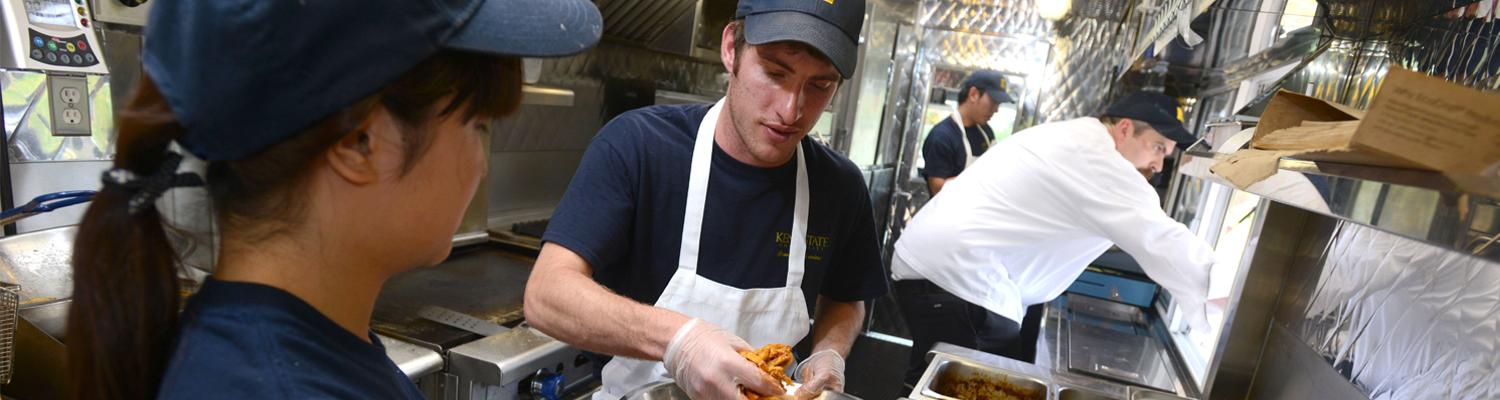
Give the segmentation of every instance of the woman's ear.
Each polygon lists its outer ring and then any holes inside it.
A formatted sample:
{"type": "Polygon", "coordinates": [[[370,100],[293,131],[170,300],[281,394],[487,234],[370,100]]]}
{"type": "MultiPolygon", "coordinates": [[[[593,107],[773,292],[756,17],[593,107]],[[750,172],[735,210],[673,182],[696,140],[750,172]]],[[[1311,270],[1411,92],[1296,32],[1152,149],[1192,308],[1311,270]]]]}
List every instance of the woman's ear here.
{"type": "Polygon", "coordinates": [[[327,162],[336,175],[351,184],[359,186],[377,182],[380,178],[380,171],[377,155],[388,143],[380,138],[384,130],[391,128],[388,116],[384,109],[376,107],[358,127],[344,134],[326,153],[327,162]]]}

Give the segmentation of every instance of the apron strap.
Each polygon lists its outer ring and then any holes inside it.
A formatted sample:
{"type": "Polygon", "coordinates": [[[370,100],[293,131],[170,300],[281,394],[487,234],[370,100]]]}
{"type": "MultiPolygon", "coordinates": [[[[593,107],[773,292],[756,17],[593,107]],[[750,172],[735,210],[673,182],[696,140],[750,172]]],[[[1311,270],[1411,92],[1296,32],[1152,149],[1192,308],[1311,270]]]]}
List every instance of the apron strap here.
{"type": "Polygon", "coordinates": [[[710,108],[699,126],[692,156],[688,188],[682,230],[678,269],[696,273],[703,216],[710,171],[715,128],[716,122],[725,102],[722,98],[710,108]]]}
{"type": "Polygon", "coordinates": [[[968,138],[966,129],[959,114],[956,112],[952,114],[951,118],[958,127],[958,132],[960,136],[960,140],[964,150],[963,155],[965,159],[965,167],[969,166],[975,161],[975,157],[973,155],[971,144],[968,138]]]}
{"type": "Polygon", "coordinates": [[[809,189],[807,169],[805,162],[802,143],[798,143],[796,150],[797,173],[796,178],[796,194],[794,204],[794,216],[789,247],[787,287],[800,287],[805,269],[805,265],[807,241],[807,226],[809,202],[809,189]]]}

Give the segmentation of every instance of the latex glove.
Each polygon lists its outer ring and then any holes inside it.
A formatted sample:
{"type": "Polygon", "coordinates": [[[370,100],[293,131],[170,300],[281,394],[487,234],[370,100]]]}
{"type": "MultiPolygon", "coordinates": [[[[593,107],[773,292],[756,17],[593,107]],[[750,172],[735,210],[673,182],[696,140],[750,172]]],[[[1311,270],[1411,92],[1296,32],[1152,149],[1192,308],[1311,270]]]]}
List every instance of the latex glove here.
{"type": "Polygon", "coordinates": [[[1190,302],[1185,301],[1177,303],[1187,328],[1191,331],[1200,332],[1209,332],[1211,328],[1207,316],[1207,303],[1204,301],[1190,302]]]}
{"type": "Polygon", "coordinates": [[[799,399],[811,399],[820,395],[825,391],[843,392],[844,382],[845,360],[836,351],[826,349],[815,353],[800,363],[793,376],[794,380],[802,384],[795,395],[799,399]]]}
{"type": "Polygon", "coordinates": [[[693,319],[679,328],[668,346],[664,359],[664,364],[668,372],[692,399],[713,400],[745,398],[739,389],[741,385],[758,393],[773,396],[784,395],[784,389],[774,379],[737,353],[738,350],[751,350],[750,346],[742,339],[719,327],[699,319],[693,319]]]}

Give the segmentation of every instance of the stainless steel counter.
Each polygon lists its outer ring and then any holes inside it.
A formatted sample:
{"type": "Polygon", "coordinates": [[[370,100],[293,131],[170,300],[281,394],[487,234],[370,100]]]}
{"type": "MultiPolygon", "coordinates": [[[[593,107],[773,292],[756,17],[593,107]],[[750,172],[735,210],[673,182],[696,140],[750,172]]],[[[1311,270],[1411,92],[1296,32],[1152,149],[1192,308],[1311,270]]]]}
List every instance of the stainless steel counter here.
{"type": "MultiPolygon", "coordinates": [[[[1066,297],[1047,304],[1037,344],[1036,364],[1028,363],[946,343],[937,343],[929,354],[930,362],[928,372],[908,396],[913,400],[949,400],[947,397],[923,389],[935,379],[936,369],[946,363],[966,363],[993,370],[1003,376],[1012,376],[1023,381],[1031,377],[1047,384],[1047,399],[1101,399],[1180,398],[1166,393],[1076,372],[1069,367],[1074,361],[1067,351],[1069,344],[1068,325],[1072,322],[1066,307],[1066,297]]],[[[1130,351],[1147,361],[1162,362],[1177,356],[1169,349],[1170,345],[1157,336],[1146,336],[1162,347],[1145,346],[1130,351]]],[[[1195,391],[1185,387],[1180,368],[1164,364],[1166,384],[1179,394],[1190,394],[1195,391]]],[[[1133,335],[1119,331],[1120,335],[1133,335]]]]}
{"type": "MultiPolygon", "coordinates": [[[[1179,358],[1172,344],[1166,339],[1160,319],[1139,310],[1133,315],[1106,315],[1102,313],[1088,314],[1097,310],[1100,305],[1092,303],[1069,310],[1068,305],[1071,296],[1064,296],[1047,304],[1040,335],[1039,345],[1049,346],[1047,365],[1059,387],[1073,387],[1115,398],[1133,398],[1138,393],[1156,392],[1152,388],[1194,398],[1197,392],[1186,379],[1179,358]],[[1076,347],[1074,342],[1088,336],[1097,342],[1089,346],[1076,347]],[[1093,352],[1085,359],[1080,358],[1080,348],[1086,353],[1093,352]],[[1106,353],[1117,358],[1113,359],[1100,358],[1106,353]],[[1137,381],[1142,383],[1131,385],[1122,381],[1137,381]],[[1111,338],[1126,338],[1121,340],[1098,340],[1111,338]],[[1121,322],[1120,318],[1137,323],[1121,322]]],[[[1090,298],[1079,298],[1075,301],[1094,300],[1090,298]]],[[[1102,301],[1098,303],[1116,304],[1102,301]]]]}
{"type": "Polygon", "coordinates": [[[444,362],[442,355],[435,351],[419,346],[382,335],[377,334],[389,357],[401,370],[408,378],[415,379],[443,370],[444,362]]]}
{"type": "Polygon", "coordinates": [[[387,354],[431,398],[504,400],[526,398],[542,398],[542,392],[559,398],[586,390],[598,380],[593,377],[593,364],[578,350],[524,326],[522,306],[524,288],[535,259],[490,242],[457,248],[448,260],[436,266],[407,272],[391,278],[384,287],[377,302],[372,324],[387,346],[387,354]]]}

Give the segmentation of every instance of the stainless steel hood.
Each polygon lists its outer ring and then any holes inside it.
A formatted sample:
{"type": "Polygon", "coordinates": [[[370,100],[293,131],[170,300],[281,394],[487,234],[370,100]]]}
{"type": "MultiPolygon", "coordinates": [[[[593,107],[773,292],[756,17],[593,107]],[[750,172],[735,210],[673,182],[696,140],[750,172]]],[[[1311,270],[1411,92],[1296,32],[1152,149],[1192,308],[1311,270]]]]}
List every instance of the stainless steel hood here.
{"type": "Polygon", "coordinates": [[[598,0],[597,4],[604,19],[604,30],[603,35],[607,38],[656,50],[688,56],[713,58],[717,56],[716,47],[719,30],[733,16],[734,4],[733,0],[598,0]]]}

